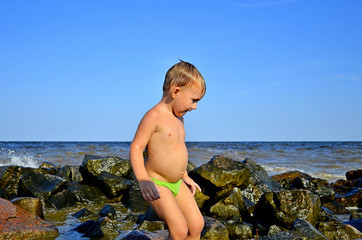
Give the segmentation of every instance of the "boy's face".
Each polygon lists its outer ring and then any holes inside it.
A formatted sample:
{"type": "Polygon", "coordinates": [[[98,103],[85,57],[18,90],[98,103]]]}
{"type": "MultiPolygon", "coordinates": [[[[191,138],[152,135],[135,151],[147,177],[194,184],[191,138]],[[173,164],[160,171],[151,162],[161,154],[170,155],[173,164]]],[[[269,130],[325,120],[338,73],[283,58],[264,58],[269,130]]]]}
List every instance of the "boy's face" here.
{"type": "Polygon", "coordinates": [[[175,116],[180,117],[184,116],[186,113],[192,110],[196,110],[198,101],[202,99],[203,95],[203,93],[198,89],[191,87],[186,86],[182,87],[176,87],[173,92],[173,96],[174,100],[173,109],[175,116]]]}

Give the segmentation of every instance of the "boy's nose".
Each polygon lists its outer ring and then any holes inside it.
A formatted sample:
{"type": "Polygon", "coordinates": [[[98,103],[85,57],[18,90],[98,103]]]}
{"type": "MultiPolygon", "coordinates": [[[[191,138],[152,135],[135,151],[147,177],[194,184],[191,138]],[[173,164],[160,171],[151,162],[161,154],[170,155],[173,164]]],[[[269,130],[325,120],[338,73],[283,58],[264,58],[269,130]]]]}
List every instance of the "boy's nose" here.
{"type": "Polygon", "coordinates": [[[193,103],[191,110],[192,108],[192,110],[196,110],[197,108],[197,103],[193,103]]]}

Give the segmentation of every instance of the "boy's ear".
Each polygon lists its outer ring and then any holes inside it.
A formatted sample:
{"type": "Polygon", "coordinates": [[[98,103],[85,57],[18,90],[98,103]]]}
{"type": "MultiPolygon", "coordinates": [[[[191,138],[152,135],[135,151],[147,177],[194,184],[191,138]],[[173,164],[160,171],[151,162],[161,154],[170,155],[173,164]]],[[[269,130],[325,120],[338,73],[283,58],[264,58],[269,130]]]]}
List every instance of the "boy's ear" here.
{"type": "Polygon", "coordinates": [[[181,89],[179,88],[181,87],[174,87],[172,91],[172,97],[175,98],[179,93],[181,89]]]}

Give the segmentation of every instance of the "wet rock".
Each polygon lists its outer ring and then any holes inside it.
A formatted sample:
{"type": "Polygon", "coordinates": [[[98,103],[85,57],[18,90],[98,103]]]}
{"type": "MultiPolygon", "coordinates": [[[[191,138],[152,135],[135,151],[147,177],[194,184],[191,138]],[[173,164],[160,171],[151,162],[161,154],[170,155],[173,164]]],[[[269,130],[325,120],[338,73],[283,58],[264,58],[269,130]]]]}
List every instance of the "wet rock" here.
{"type": "Polygon", "coordinates": [[[44,162],[38,167],[41,168],[58,168],[58,166],[53,163],[49,162],[44,162]]]}
{"type": "Polygon", "coordinates": [[[252,225],[244,223],[226,223],[226,227],[228,231],[229,235],[229,238],[232,239],[238,240],[239,239],[248,239],[252,238],[252,232],[253,228],[252,225]]]}
{"type": "Polygon", "coordinates": [[[142,222],[142,224],[136,229],[146,231],[153,232],[161,230],[165,230],[167,228],[165,222],[161,221],[148,221],[146,220],[142,222]]]}
{"type": "Polygon", "coordinates": [[[71,182],[73,183],[69,184],[66,190],[74,194],[76,201],[79,202],[85,203],[90,202],[98,202],[103,200],[107,198],[104,194],[98,187],[94,186],[90,186],[81,184],[77,182],[71,182]]]}
{"type": "Polygon", "coordinates": [[[46,205],[57,209],[61,209],[67,207],[71,207],[77,205],[76,199],[74,193],[72,193],[66,190],[62,190],[64,191],[59,192],[52,196],[46,201],[46,205]]]}
{"type": "Polygon", "coordinates": [[[83,179],[81,174],[79,170],[80,168],[80,166],[71,166],[67,165],[63,167],[62,167],[57,171],[56,175],[68,180],[68,181],[72,182],[74,181],[81,182],[83,179]]]}
{"type": "Polygon", "coordinates": [[[228,240],[229,238],[229,234],[227,228],[221,222],[216,219],[209,217],[205,216],[204,218],[205,224],[204,228],[202,231],[201,236],[201,240],[228,240]]]}
{"type": "Polygon", "coordinates": [[[335,196],[335,200],[341,204],[346,207],[357,207],[361,208],[362,206],[362,188],[358,188],[344,194],[339,194],[338,192],[335,196]]]}
{"type": "Polygon", "coordinates": [[[318,197],[307,190],[286,190],[284,191],[267,193],[262,196],[259,201],[255,208],[254,214],[254,218],[258,221],[265,224],[276,224],[287,229],[291,228],[293,222],[298,218],[306,220],[314,226],[317,222],[319,217],[320,217],[321,205],[320,201],[318,197]]]}
{"type": "Polygon", "coordinates": [[[322,203],[325,203],[333,200],[335,193],[333,189],[330,185],[328,181],[318,178],[314,178],[307,174],[297,171],[285,173],[273,176],[273,178],[277,180],[284,188],[289,190],[294,189],[305,189],[310,191],[315,194],[320,198],[322,203]]]}
{"type": "Polygon", "coordinates": [[[298,234],[295,233],[295,231],[283,231],[278,233],[265,236],[260,237],[259,239],[262,240],[305,240],[305,238],[301,238],[298,234]]]}
{"type": "Polygon", "coordinates": [[[128,207],[133,212],[145,212],[150,206],[148,202],[144,200],[144,199],[140,191],[138,182],[136,181],[134,177],[132,177],[131,182],[131,187],[129,188],[129,192],[127,200],[125,200],[128,207]]]}
{"type": "Polygon", "coordinates": [[[0,169],[0,188],[2,191],[2,196],[7,199],[12,199],[18,197],[18,189],[20,178],[25,174],[30,172],[34,170],[33,168],[29,168],[17,166],[1,166],[0,169]]]}
{"type": "Polygon", "coordinates": [[[322,208],[326,208],[333,212],[333,213],[338,214],[350,214],[352,213],[348,210],[342,205],[336,201],[332,201],[327,203],[326,203],[322,205],[322,208]]]}
{"type": "Polygon", "coordinates": [[[352,226],[354,227],[361,232],[362,232],[362,218],[358,218],[360,219],[356,219],[344,222],[343,224],[347,224],[352,226]]]}
{"type": "Polygon", "coordinates": [[[118,157],[112,157],[110,156],[106,157],[102,157],[90,155],[85,155],[85,156],[80,168],[80,171],[85,181],[90,184],[92,183],[96,183],[99,176],[103,171],[110,173],[116,176],[123,177],[129,177],[131,170],[131,166],[129,161],[118,157]]]}
{"type": "Polygon", "coordinates": [[[250,171],[245,163],[233,160],[224,156],[216,155],[209,162],[204,164],[197,168],[189,172],[189,176],[202,187],[206,195],[212,196],[216,191],[223,189],[237,187],[243,189],[247,187],[249,183],[250,177],[250,171]]]}
{"type": "Polygon", "coordinates": [[[229,196],[213,205],[210,209],[210,213],[214,216],[213,217],[223,221],[233,220],[231,221],[235,222],[242,222],[243,219],[250,219],[250,214],[245,204],[243,197],[239,188],[234,188],[232,193],[229,196]]]}
{"type": "Polygon", "coordinates": [[[139,222],[142,223],[144,221],[160,221],[160,219],[152,207],[149,207],[145,213],[139,217],[139,222]]]}
{"type": "Polygon", "coordinates": [[[356,180],[362,178],[362,169],[358,169],[360,170],[353,170],[346,172],[346,176],[347,180],[356,180]]]}
{"type": "Polygon", "coordinates": [[[126,193],[126,189],[127,191],[131,185],[131,181],[128,179],[123,177],[117,176],[107,172],[103,171],[104,172],[101,172],[98,178],[99,185],[100,187],[103,191],[109,198],[113,198],[119,196],[123,193],[126,193]]]}
{"type": "Polygon", "coordinates": [[[82,209],[77,212],[71,215],[74,217],[78,219],[89,217],[96,216],[96,214],[86,208],[84,208],[82,209]]]}
{"type": "Polygon", "coordinates": [[[80,233],[85,233],[90,229],[96,224],[96,221],[92,220],[87,220],[87,221],[83,223],[72,229],[74,231],[76,231],[80,233]]]}
{"type": "Polygon", "coordinates": [[[355,220],[361,218],[362,218],[362,212],[353,212],[351,215],[349,220],[355,220]]]}
{"type": "Polygon", "coordinates": [[[211,197],[206,195],[202,192],[196,191],[195,195],[194,196],[196,202],[199,208],[202,209],[205,202],[209,200],[210,198],[211,197]]]}
{"type": "Polygon", "coordinates": [[[20,207],[15,205],[4,199],[0,199],[0,239],[52,239],[56,238],[59,234],[57,229],[51,224],[32,214],[20,207]]]}
{"type": "Polygon", "coordinates": [[[329,240],[324,235],[311,224],[307,221],[302,219],[296,219],[293,224],[292,226],[292,230],[293,230],[301,237],[305,238],[309,240],[329,240]]]}
{"type": "Polygon", "coordinates": [[[362,238],[362,236],[361,232],[357,230],[357,229],[350,225],[346,224],[345,225],[340,222],[336,221],[331,221],[327,222],[323,222],[319,223],[319,225],[318,230],[323,234],[329,239],[331,240],[350,239],[357,239],[362,238]]]}
{"type": "Polygon", "coordinates": [[[26,210],[32,214],[33,214],[43,219],[44,219],[43,209],[42,206],[41,202],[39,198],[25,197],[21,197],[13,199],[10,202],[26,210]]]}
{"type": "Polygon", "coordinates": [[[155,232],[151,232],[140,230],[134,230],[123,236],[117,237],[117,239],[115,240],[165,240],[167,239],[169,234],[167,230],[162,230],[155,232]]]}
{"type": "Polygon", "coordinates": [[[114,207],[110,205],[106,205],[100,210],[99,215],[102,217],[107,217],[112,220],[115,220],[117,217],[116,211],[114,207]]]}
{"type": "Polygon", "coordinates": [[[100,217],[84,234],[85,237],[94,238],[102,237],[106,239],[116,239],[119,234],[119,232],[118,230],[107,217],[100,217]]]}
{"type": "Polygon", "coordinates": [[[37,197],[45,201],[52,195],[64,189],[67,182],[67,180],[57,176],[35,172],[31,172],[24,174],[21,178],[19,182],[19,193],[18,191],[19,196],[24,196],[37,197]]]}

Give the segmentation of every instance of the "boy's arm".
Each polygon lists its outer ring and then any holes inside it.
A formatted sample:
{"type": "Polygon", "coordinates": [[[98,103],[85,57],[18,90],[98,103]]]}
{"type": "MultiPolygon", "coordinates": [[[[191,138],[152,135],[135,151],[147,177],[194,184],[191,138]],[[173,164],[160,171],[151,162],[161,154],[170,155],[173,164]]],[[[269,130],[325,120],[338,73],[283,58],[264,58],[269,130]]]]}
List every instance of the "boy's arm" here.
{"type": "Polygon", "coordinates": [[[196,188],[199,192],[203,192],[202,191],[199,185],[192,180],[188,175],[187,171],[186,171],[183,176],[182,179],[184,182],[189,188],[192,194],[195,195],[196,191],[196,188]]]}
{"type": "Polygon", "coordinates": [[[150,111],[145,114],[139,125],[134,138],[131,144],[130,149],[130,162],[134,173],[137,180],[139,184],[141,193],[146,201],[150,201],[159,199],[160,197],[158,188],[150,178],[145,168],[144,163],[143,152],[149,140],[152,135],[156,130],[158,123],[158,115],[155,111],[150,111]]]}

